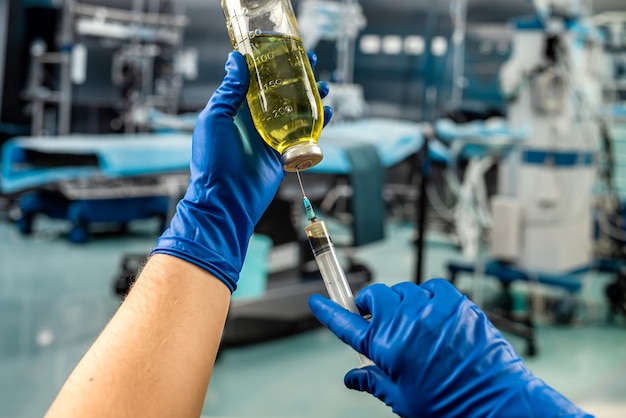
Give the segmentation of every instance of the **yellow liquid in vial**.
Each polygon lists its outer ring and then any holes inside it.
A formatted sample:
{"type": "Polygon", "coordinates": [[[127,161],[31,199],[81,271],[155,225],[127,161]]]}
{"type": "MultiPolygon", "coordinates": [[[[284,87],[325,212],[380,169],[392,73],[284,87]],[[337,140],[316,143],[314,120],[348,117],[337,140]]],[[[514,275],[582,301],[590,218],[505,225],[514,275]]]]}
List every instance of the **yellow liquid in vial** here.
{"type": "Polygon", "coordinates": [[[262,138],[273,148],[282,154],[284,150],[296,144],[317,143],[323,124],[323,107],[308,58],[301,40],[295,37],[279,36],[272,34],[261,34],[249,39],[253,56],[245,54],[251,78],[247,98],[253,121],[262,138]]]}

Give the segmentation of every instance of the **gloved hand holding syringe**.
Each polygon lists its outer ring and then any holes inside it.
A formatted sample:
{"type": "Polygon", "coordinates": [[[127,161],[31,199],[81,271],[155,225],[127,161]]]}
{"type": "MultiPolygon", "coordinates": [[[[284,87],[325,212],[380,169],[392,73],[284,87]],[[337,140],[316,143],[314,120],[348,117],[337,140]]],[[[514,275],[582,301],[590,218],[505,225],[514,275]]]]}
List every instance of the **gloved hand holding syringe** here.
{"type": "MultiPolygon", "coordinates": [[[[306,234],[322,277],[330,299],[351,312],[360,313],[355,303],[353,294],[348,281],[339,261],[333,244],[324,221],[319,221],[305,192],[302,183],[299,171],[296,172],[303,195],[303,200],[306,213],[309,223],[305,228],[306,234]]],[[[362,367],[375,364],[367,357],[359,353],[358,354],[362,367]]]]}

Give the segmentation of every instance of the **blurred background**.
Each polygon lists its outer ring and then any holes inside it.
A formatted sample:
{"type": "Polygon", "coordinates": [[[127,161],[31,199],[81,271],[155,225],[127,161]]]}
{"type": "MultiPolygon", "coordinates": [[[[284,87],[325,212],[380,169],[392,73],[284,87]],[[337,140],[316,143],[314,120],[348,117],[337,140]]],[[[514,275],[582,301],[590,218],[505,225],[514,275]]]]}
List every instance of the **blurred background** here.
{"type": "MultiPolygon", "coordinates": [[[[324,100],[336,113],[318,140],[325,159],[301,174],[307,193],[320,217],[328,223],[353,292],[371,283],[421,282],[436,277],[447,278],[485,310],[535,374],[598,417],[626,417],[626,207],[626,4],[621,0],[388,0],[292,0],[305,48],[318,56],[315,78],[329,82],[331,94],[324,100]]],[[[0,0],[0,417],[41,417],[68,375],[119,306],[187,186],[191,139],[196,117],[224,76],[224,64],[232,48],[220,2],[151,0],[0,0]]],[[[392,417],[392,411],[370,395],[348,391],[343,385],[343,373],[359,364],[356,355],[316,322],[307,309],[308,295],[326,292],[303,230],[305,220],[296,178],[288,173],[275,199],[256,229],[229,315],[220,352],[202,413],[207,417],[392,417]]]]}

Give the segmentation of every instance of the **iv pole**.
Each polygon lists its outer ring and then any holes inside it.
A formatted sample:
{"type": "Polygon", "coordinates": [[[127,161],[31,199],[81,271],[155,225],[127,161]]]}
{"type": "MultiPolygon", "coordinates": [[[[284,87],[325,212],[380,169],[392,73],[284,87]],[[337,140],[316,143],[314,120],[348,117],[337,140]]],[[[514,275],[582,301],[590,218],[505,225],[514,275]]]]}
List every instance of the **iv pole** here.
{"type": "MultiPolygon", "coordinates": [[[[337,59],[338,65],[336,71],[337,82],[343,84],[352,84],[353,81],[354,69],[355,39],[349,36],[343,36],[338,38],[336,42],[337,52],[337,59]]],[[[341,0],[344,6],[343,10],[352,10],[351,8],[359,2],[356,0],[341,0]]],[[[342,19],[342,25],[344,21],[347,19],[342,19]]]]}
{"type": "Polygon", "coordinates": [[[453,50],[452,61],[452,80],[451,105],[454,107],[461,105],[463,98],[463,91],[465,87],[464,71],[465,51],[466,21],[467,23],[467,0],[454,0],[450,6],[450,11],[454,30],[451,37],[453,50]]]}

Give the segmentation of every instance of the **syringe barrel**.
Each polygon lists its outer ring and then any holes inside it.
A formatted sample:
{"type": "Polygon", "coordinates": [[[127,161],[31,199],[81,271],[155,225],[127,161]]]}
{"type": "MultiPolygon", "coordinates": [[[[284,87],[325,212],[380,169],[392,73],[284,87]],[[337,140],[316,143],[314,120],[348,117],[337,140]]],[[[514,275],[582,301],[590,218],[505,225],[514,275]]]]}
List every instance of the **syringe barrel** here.
{"type": "MultiPolygon", "coordinates": [[[[350,284],[339,262],[335,248],[329,234],[324,221],[314,221],[304,228],[316,261],[328,292],[329,298],[351,312],[359,314],[359,310],[354,302],[354,297],[350,288],[350,284]]],[[[357,353],[361,362],[361,367],[369,366],[375,364],[361,353],[357,353]]]]}
{"type": "MultiPolygon", "coordinates": [[[[356,306],[352,292],[348,281],[336,255],[335,249],[325,224],[322,220],[311,223],[305,227],[305,230],[330,299],[337,303],[349,311],[359,314],[359,310],[356,306]]],[[[375,364],[371,360],[358,352],[358,354],[362,367],[375,364]]]]}
{"type": "Polygon", "coordinates": [[[337,257],[335,249],[327,229],[326,224],[322,221],[319,221],[311,223],[305,227],[306,234],[312,249],[330,299],[336,302],[349,311],[357,313],[359,312],[355,304],[353,295],[349,285],[348,281],[337,257]]]}

